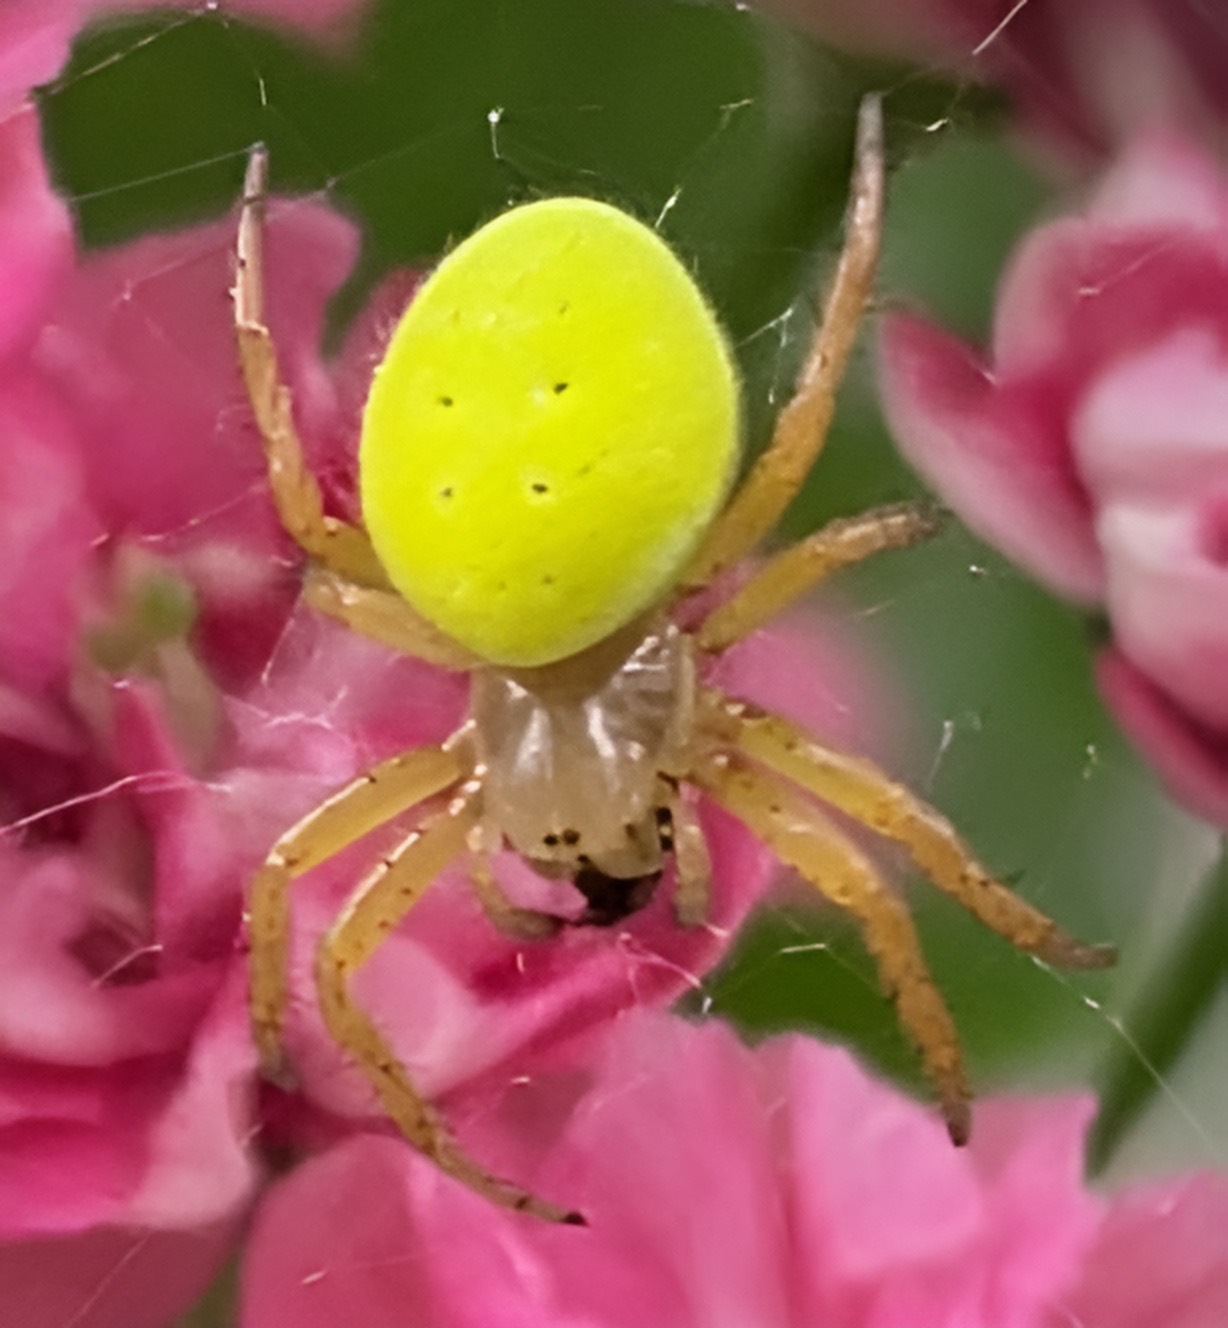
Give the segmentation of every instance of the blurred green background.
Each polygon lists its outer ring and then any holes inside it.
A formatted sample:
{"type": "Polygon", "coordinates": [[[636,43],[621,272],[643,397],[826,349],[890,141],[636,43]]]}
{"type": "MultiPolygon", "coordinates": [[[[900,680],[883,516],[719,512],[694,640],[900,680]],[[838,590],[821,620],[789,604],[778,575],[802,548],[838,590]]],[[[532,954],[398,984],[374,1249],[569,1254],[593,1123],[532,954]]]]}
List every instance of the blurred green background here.
{"type": "MultiPolygon", "coordinates": [[[[893,176],[879,302],[912,301],[973,338],[985,334],[1003,256],[1026,227],[1072,200],[1011,147],[1003,106],[988,94],[910,69],[851,62],[735,5],[631,0],[394,0],[375,6],[352,47],[332,53],[206,8],[99,26],[80,42],[68,71],[40,97],[46,142],[59,185],[73,201],[83,242],[92,248],[229,212],[238,194],[247,148],[258,139],[270,145],[274,190],[316,195],[360,220],[365,238],[361,264],[333,312],[338,330],[377,277],[395,265],[422,263],[511,203],[544,194],[577,191],[611,200],[659,227],[693,267],[726,323],[748,381],[748,449],[758,448],[799,358],[839,236],[857,99],[869,87],[884,90],[893,176]]],[[[1132,1011],[1186,974],[1164,959],[1214,842],[1168,807],[1103,713],[1089,679],[1090,627],[956,527],[932,546],[857,569],[817,610],[840,613],[900,696],[901,723],[877,747],[893,769],[950,815],[985,860],[1079,935],[1118,942],[1123,961],[1114,975],[1056,976],[984,933],[922,883],[908,885],[936,974],[955,1011],[978,1087],[1089,1085],[1117,1076],[1117,1096],[1152,1084],[1132,1011]]],[[[793,907],[763,918],[696,1002],[756,1031],[799,1026],[847,1039],[888,1072],[915,1086],[915,1069],[855,936],[824,909],[793,907]]],[[[873,314],[824,461],[785,521],[784,536],[806,532],[825,518],[920,492],[893,451],[875,407],[870,350],[873,314]]],[[[1166,1069],[1151,1154],[1209,1163],[1218,1116],[1201,1096],[1223,1078],[1213,1049],[1210,1066],[1166,1069]]],[[[1154,1037],[1177,1060],[1217,986],[1208,977],[1154,1037]]]]}

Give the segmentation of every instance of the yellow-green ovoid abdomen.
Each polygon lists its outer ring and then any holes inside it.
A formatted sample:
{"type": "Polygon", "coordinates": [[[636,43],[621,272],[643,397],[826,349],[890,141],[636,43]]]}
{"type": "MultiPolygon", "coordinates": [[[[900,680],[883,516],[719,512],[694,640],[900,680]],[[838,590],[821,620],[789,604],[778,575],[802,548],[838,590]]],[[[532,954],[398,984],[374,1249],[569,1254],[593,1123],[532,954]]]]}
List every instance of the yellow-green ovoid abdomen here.
{"type": "Polygon", "coordinates": [[[666,593],[725,498],[736,464],[741,411],[736,371],[720,328],[688,272],[657,234],[616,208],[585,198],[554,198],[512,209],[489,223],[450,253],[421,286],[392,336],[365,407],[360,454],[363,520],[393,584],[418,611],[487,661],[508,666],[537,666],[575,654],[628,622],[666,593]]]}

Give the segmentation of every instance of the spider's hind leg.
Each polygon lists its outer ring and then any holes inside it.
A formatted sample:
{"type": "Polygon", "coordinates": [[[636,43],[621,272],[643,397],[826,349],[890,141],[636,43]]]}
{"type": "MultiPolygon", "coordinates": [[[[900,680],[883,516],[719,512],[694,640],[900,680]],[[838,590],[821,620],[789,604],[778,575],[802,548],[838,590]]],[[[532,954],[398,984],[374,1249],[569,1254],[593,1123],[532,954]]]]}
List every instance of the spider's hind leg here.
{"type": "Polygon", "coordinates": [[[247,391],[264,446],[273,499],[284,528],[306,553],[349,581],[380,587],[389,585],[364,530],[325,514],[319,486],[306,463],[293,415],[290,391],[281,380],[273,337],[265,322],[264,297],[263,221],[267,194],[268,157],[262,145],[251,152],[246,173],[235,257],[234,312],[240,362],[247,391]]]}
{"type": "Polygon", "coordinates": [[[834,411],[835,396],[855,341],[863,309],[871,292],[881,239],[884,187],[884,158],[881,98],[873,95],[864,98],[858,115],[854,163],[845,241],[818,326],[792,398],[778,416],[773,437],[723,511],[714,522],[682,576],[682,585],[690,590],[705,585],[750,552],[773,527],[808,475],[825,441],[834,411]]]}
{"type": "Polygon", "coordinates": [[[246,174],[235,256],[234,312],[240,362],[250,403],[263,443],[272,498],[283,527],[314,563],[307,577],[306,598],[317,608],[363,633],[414,656],[450,669],[465,670],[474,666],[475,657],[416,612],[392,587],[365,530],[325,513],[320,488],[307,463],[295,424],[290,391],[281,380],[275,345],[265,320],[264,301],[263,221],[267,192],[267,154],[262,146],[251,153],[246,174]]]}

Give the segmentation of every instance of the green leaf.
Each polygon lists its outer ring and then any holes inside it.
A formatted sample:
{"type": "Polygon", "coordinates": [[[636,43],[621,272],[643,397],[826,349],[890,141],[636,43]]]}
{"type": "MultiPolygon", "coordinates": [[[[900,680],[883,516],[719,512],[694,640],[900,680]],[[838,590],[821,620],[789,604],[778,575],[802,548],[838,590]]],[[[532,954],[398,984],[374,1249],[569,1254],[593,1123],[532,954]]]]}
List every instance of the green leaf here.
{"type": "Polygon", "coordinates": [[[1129,1131],[1163,1085],[1165,1077],[1180,1058],[1228,975],[1228,840],[1172,946],[1156,968],[1153,979],[1142,987],[1134,1012],[1123,1022],[1129,1036],[1116,1044],[1102,1074],[1101,1107],[1089,1136],[1088,1167],[1093,1176],[1104,1170],[1129,1131]]]}

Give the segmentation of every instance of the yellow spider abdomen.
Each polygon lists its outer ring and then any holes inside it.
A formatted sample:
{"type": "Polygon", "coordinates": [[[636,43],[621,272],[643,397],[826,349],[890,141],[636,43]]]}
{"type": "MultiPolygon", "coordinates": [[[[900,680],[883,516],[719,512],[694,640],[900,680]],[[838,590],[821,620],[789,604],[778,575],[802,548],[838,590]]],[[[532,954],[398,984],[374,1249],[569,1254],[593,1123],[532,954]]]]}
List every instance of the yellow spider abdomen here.
{"type": "Polygon", "coordinates": [[[360,456],[363,521],[392,582],[413,606],[459,642],[493,663],[531,667],[564,658],[602,639],[659,599],[674,581],[725,497],[736,463],[740,414],[738,379],[717,320],[682,264],[654,232],[612,206],[581,198],[554,198],[513,209],[489,223],[448,255],[422,285],[394,333],[366,401],[360,456]]]}

